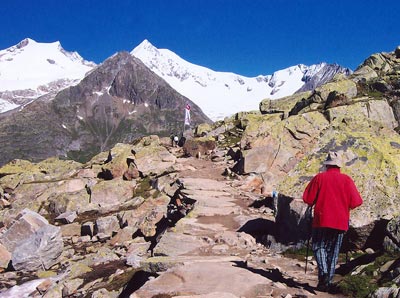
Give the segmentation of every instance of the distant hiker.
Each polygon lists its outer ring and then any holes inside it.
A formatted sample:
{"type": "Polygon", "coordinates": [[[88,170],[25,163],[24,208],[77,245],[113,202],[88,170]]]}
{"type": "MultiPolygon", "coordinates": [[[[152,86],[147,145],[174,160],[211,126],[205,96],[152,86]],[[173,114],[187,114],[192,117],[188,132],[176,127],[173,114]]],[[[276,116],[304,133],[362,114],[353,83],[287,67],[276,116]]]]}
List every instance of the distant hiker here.
{"type": "Polygon", "coordinates": [[[177,135],[175,135],[174,138],[174,145],[172,146],[176,147],[178,143],[179,139],[177,135]]]}
{"type": "Polygon", "coordinates": [[[305,190],[303,196],[303,201],[310,206],[315,205],[312,226],[312,247],[318,266],[318,281],[317,290],[327,292],[332,292],[336,289],[332,284],[332,280],[334,275],[340,249],[345,231],[347,231],[349,226],[350,210],[355,208],[361,205],[363,201],[352,179],[340,171],[342,164],[340,155],[336,152],[329,152],[326,161],[323,163],[326,167],[326,171],[318,174],[310,181],[305,190]]]}
{"type": "Polygon", "coordinates": [[[176,133],[172,133],[170,136],[171,144],[172,147],[176,147],[178,143],[179,139],[176,133]]]}

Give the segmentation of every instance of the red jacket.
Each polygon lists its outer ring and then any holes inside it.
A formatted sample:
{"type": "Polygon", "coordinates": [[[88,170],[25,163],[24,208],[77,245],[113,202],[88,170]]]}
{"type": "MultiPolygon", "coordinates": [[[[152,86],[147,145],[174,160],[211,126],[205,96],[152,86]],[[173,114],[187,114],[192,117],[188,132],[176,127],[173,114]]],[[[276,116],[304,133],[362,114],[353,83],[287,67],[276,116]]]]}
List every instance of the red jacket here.
{"type": "Polygon", "coordinates": [[[325,172],[317,174],[310,182],[305,189],[303,196],[303,201],[309,205],[312,206],[316,200],[314,211],[313,227],[326,227],[345,231],[348,230],[348,224],[350,216],[350,209],[353,209],[361,205],[363,201],[352,179],[348,176],[340,172],[340,168],[333,167],[329,167],[325,172]]]}

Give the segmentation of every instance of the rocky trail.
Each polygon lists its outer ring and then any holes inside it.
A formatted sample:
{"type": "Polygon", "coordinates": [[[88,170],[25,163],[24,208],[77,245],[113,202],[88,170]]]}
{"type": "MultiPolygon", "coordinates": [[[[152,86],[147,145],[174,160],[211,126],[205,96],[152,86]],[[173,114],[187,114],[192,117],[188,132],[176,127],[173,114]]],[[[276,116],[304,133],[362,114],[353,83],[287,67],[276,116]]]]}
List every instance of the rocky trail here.
{"type": "Polygon", "coordinates": [[[241,189],[241,180],[232,180],[221,175],[227,165],[223,162],[214,162],[190,157],[177,160],[190,169],[179,173],[179,179],[184,186],[182,193],[195,201],[193,210],[185,217],[179,220],[174,227],[167,229],[160,238],[153,251],[153,257],[146,260],[147,267],[156,266],[160,271],[158,277],[152,278],[131,295],[132,298],[169,297],[244,297],[248,298],[279,297],[331,297],[335,295],[316,291],[317,271],[314,260],[308,262],[307,274],[304,273],[305,262],[285,257],[278,253],[271,251],[262,243],[257,243],[253,236],[261,227],[256,227],[261,219],[275,220],[271,209],[250,207],[256,202],[266,199],[241,189]]]}
{"type": "Polygon", "coordinates": [[[128,298],[217,297],[221,298],[308,297],[332,297],[333,295],[316,291],[317,273],[315,261],[310,256],[305,274],[305,258],[298,253],[292,258],[282,254],[283,249],[300,243],[304,237],[300,217],[306,206],[299,200],[292,200],[289,208],[285,197],[279,195],[277,201],[261,193],[248,176],[229,173],[232,162],[225,154],[214,153],[201,158],[187,157],[182,148],[158,145],[158,138],[143,139],[144,146],[119,145],[114,148],[112,162],[104,163],[107,153],[99,155],[86,165],[72,164],[73,169],[59,165],[38,164],[29,170],[19,170],[17,161],[6,169],[8,173],[1,180],[6,189],[3,201],[10,204],[3,214],[5,223],[0,238],[4,246],[2,250],[0,280],[0,297],[84,298],[128,298]],[[29,195],[48,203],[48,207],[38,209],[24,198],[29,195]],[[42,178],[43,173],[52,173],[50,182],[42,178]],[[32,178],[35,168],[39,167],[38,178],[32,178]],[[40,209],[50,222],[39,214],[40,209]],[[26,184],[23,179],[33,179],[26,184]],[[13,255],[4,248],[8,246],[13,255]]]}

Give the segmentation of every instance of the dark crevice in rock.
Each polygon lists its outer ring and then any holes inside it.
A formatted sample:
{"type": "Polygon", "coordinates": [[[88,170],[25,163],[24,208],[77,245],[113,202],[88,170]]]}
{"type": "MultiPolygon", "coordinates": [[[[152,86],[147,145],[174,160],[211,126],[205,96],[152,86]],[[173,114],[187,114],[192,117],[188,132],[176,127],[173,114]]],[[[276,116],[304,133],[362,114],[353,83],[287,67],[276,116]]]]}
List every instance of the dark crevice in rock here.
{"type": "Polygon", "coordinates": [[[351,261],[347,262],[339,267],[336,271],[337,274],[344,275],[348,274],[354,270],[357,267],[361,265],[369,264],[375,260],[378,256],[382,255],[382,252],[375,252],[377,253],[369,254],[365,254],[351,261]]]}
{"type": "Polygon", "coordinates": [[[97,178],[105,180],[112,180],[114,178],[111,171],[108,169],[102,169],[102,170],[97,176],[97,178]]]}
{"type": "Polygon", "coordinates": [[[287,286],[293,288],[301,288],[306,290],[312,293],[315,293],[315,289],[307,283],[300,283],[293,278],[289,278],[285,276],[284,275],[279,269],[267,269],[267,270],[248,267],[246,262],[238,261],[236,261],[232,263],[234,263],[236,267],[240,267],[241,268],[246,269],[256,274],[258,274],[274,282],[279,282],[286,285],[287,286]]]}
{"type": "Polygon", "coordinates": [[[157,277],[158,275],[156,274],[144,271],[137,271],[125,286],[121,294],[117,297],[122,298],[129,298],[132,293],[133,293],[139,289],[148,281],[150,277],[157,277]]]}
{"type": "MultiPolygon", "coordinates": [[[[168,228],[174,227],[178,221],[187,215],[194,207],[196,201],[188,197],[181,194],[180,189],[178,189],[175,193],[167,207],[167,212],[166,217],[163,217],[156,225],[156,232],[154,236],[148,237],[144,237],[146,241],[150,242],[149,250],[152,256],[154,256],[153,251],[168,228]]],[[[133,238],[140,236],[144,236],[139,229],[133,236],[133,238]]]]}

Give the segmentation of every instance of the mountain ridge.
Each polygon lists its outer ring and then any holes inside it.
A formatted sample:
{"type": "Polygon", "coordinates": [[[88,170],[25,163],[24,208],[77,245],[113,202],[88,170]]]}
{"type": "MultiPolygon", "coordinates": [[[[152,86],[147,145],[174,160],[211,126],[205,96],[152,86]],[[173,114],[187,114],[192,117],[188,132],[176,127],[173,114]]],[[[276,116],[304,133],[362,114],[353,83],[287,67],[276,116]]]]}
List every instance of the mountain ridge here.
{"type": "Polygon", "coordinates": [[[101,151],[109,149],[117,143],[131,143],[137,138],[151,134],[168,136],[173,132],[181,131],[184,118],[184,109],[186,104],[190,104],[192,125],[212,122],[198,106],[180,94],[172,88],[161,78],[148,69],[140,60],[132,56],[127,52],[120,52],[105,60],[76,85],[64,89],[59,92],[45,95],[40,97],[20,110],[16,110],[0,114],[0,141],[2,145],[2,154],[0,158],[0,164],[16,159],[42,160],[52,156],[58,156],[81,161],[85,161],[101,151]],[[181,114],[176,113],[181,109],[181,114]]]}
{"type": "Polygon", "coordinates": [[[145,40],[132,50],[131,54],[139,59],[153,71],[169,83],[173,88],[199,105],[206,114],[213,120],[220,120],[241,111],[258,110],[259,104],[264,98],[276,99],[291,95],[302,88],[314,88],[334,77],[338,73],[350,74],[352,70],[333,64],[321,63],[310,66],[300,64],[276,71],[271,75],[261,75],[254,77],[247,77],[230,72],[220,72],[190,63],[168,49],[158,49],[147,40],[145,40]],[[318,75],[325,80],[317,79],[307,84],[313,76],[318,75]]]}
{"type": "MultiPolygon", "coordinates": [[[[194,102],[213,120],[219,120],[241,111],[258,110],[260,101],[266,98],[275,99],[292,94],[305,85],[309,86],[308,79],[323,69],[330,69],[330,65],[326,63],[320,63],[309,67],[301,64],[277,71],[270,75],[260,75],[256,77],[250,78],[230,72],[218,72],[186,61],[170,50],[164,49],[159,50],[146,39],[129,53],[138,58],[155,73],[166,81],[177,91],[194,102]]],[[[39,43],[27,37],[16,45],[0,52],[0,86],[7,86],[6,90],[0,89],[0,113],[23,106],[41,96],[51,92],[57,92],[67,87],[78,83],[88,71],[92,71],[96,65],[85,60],[76,52],[68,52],[63,49],[60,42],[46,43],[39,43]],[[33,80],[28,77],[18,80],[17,75],[27,75],[26,71],[22,71],[21,66],[16,67],[13,71],[8,69],[2,70],[14,60],[18,58],[17,54],[27,54],[27,49],[38,47],[42,49],[38,55],[28,60],[36,61],[35,75],[42,73],[54,75],[52,68],[57,66],[59,59],[48,57],[49,47],[52,54],[68,58],[82,69],[77,77],[65,75],[52,79],[42,80],[36,84],[27,84],[33,80]],[[13,81],[5,81],[9,72],[14,74],[13,81]],[[42,61],[40,66],[37,60],[42,61]],[[25,82],[22,86],[20,81],[25,82]],[[12,59],[10,62],[5,59],[12,59]]],[[[347,68],[336,70],[346,73],[347,68]]],[[[314,85],[318,86],[318,79],[314,85]]],[[[329,78],[335,74],[330,74],[329,78]]]]}
{"type": "Polygon", "coordinates": [[[26,38],[15,45],[0,51],[0,112],[4,112],[8,110],[22,106],[48,93],[59,91],[69,86],[76,84],[90,71],[97,65],[84,59],[76,52],[69,52],[64,49],[59,41],[48,43],[40,43],[30,38],[26,38]]]}

